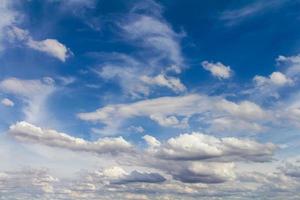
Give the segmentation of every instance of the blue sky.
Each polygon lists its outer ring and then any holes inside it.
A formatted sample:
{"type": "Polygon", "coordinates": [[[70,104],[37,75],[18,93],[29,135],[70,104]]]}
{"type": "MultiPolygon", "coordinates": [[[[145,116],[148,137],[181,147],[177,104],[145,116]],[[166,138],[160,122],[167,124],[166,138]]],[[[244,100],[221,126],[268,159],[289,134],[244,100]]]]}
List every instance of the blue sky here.
{"type": "Polygon", "coordinates": [[[299,98],[300,56],[299,0],[283,0],[237,1],[229,0],[197,1],[145,0],[114,1],[94,0],[45,0],[17,1],[0,0],[0,133],[0,157],[4,164],[0,168],[0,196],[7,200],[25,196],[29,199],[200,199],[271,199],[275,196],[293,199],[300,198],[297,192],[300,186],[299,144],[300,112],[299,98]]]}

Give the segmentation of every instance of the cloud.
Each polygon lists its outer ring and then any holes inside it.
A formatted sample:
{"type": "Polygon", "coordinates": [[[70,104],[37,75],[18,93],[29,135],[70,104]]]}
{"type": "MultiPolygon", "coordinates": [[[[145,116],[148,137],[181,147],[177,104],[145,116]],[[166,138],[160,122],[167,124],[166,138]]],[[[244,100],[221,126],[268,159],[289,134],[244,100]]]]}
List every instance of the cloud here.
{"type": "Polygon", "coordinates": [[[198,115],[203,115],[203,116],[207,123],[220,115],[230,116],[235,119],[236,118],[247,121],[257,121],[261,119],[268,120],[269,114],[256,104],[248,101],[244,101],[237,103],[232,102],[217,96],[216,97],[196,94],[190,94],[185,96],[169,97],[161,97],[153,99],[143,100],[132,103],[124,104],[107,105],[107,106],[100,108],[93,112],[79,113],[78,116],[82,120],[101,123],[109,127],[114,127],[115,130],[122,125],[123,122],[134,117],[147,117],[152,120],[163,126],[177,127],[181,127],[183,128],[188,127],[188,120],[191,116],[198,115]],[[206,115],[209,111],[210,115],[206,115]]]}
{"type": "Polygon", "coordinates": [[[20,79],[13,77],[7,78],[1,81],[0,82],[0,91],[10,94],[16,95],[16,96],[21,98],[25,103],[23,110],[25,117],[26,121],[35,123],[39,123],[43,121],[47,117],[46,105],[45,105],[49,96],[55,92],[56,88],[54,84],[55,83],[53,79],[49,77],[45,77],[41,80],[26,80],[20,79]]]}
{"type": "Polygon", "coordinates": [[[268,77],[256,75],[253,79],[254,84],[254,88],[249,91],[253,96],[257,96],[258,99],[269,97],[273,97],[278,99],[280,96],[281,91],[287,87],[291,87],[295,85],[295,82],[293,78],[288,76],[287,74],[280,72],[272,72],[268,77]]]}
{"type": "Polygon", "coordinates": [[[214,132],[229,133],[235,132],[242,133],[246,131],[249,132],[256,133],[260,133],[266,131],[266,127],[264,127],[264,126],[254,122],[248,122],[243,120],[235,119],[228,117],[219,117],[221,118],[216,118],[211,121],[211,125],[210,129],[214,132]]]}
{"type": "Polygon", "coordinates": [[[113,183],[118,184],[139,183],[161,183],[165,181],[166,180],[164,177],[157,173],[153,173],[141,172],[135,170],[130,173],[131,174],[126,175],[120,179],[113,182],[113,183]]]}
{"type": "MultiPolygon", "coordinates": [[[[168,139],[167,142],[161,145],[157,145],[153,146],[150,142],[150,152],[159,157],[163,159],[172,160],[197,160],[214,159],[227,160],[225,159],[234,160],[247,160],[257,162],[263,162],[270,161],[274,152],[278,148],[272,143],[261,144],[252,140],[246,139],[240,139],[231,137],[223,138],[217,138],[213,136],[206,135],[199,133],[195,132],[190,134],[183,134],[177,137],[168,139]]],[[[150,138],[154,143],[154,138],[150,138]]],[[[148,139],[148,144],[150,137],[145,139],[148,139]]]]}
{"type": "Polygon", "coordinates": [[[1,100],[1,104],[7,107],[13,107],[14,106],[14,102],[11,100],[7,98],[5,98],[1,100]]]}
{"type": "Polygon", "coordinates": [[[211,72],[212,75],[220,79],[227,79],[231,77],[232,75],[232,71],[229,66],[226,66],[219,62],[215,63],[211,63],[207,61],[204,61],[201,63],[204,69],[211,72]]]}
{"type": "Polygon", "coordinates": [[[43,169],[22,169],[22,170],[10,172],[0,173],[0,193],[2,197],[16,199],[25,197],[25,199],[39,195],[44,195],[53,193],[54,188],[53,185],[60,180],[48,174],[47,170],[43,169]]]}
{"type": "Polygon", "coordinates": [[[4,49],[4,45],[3,43],[7,40],[3,40],[5,37],[6,39],[6,29],[10,26],[14,24],[18,21],[19,13],[13,8],[14,4],[14,2],[9,0],[2,0],[0,6],[0,38],[1,38],[0,50],[2,50],[4,49]]]}
{"type": "Polygon", "coordinates": [[[74,151],[90,152],[99,154],[106,153],[115,153],[126,152],[131,151],[132,147],[131,144],[126,141],[121,137],[115,138],[103,138],[98,140],[94,142],[90,142],[82,139],[73,137],[66,134],[58,132],[54,130],[44,129],[33,125],[26,122],[19,122],[9,127],[8,135],[19,141],[46,145],[48,146],[57,147],[74,151]]]}
{"type": "Polygon", "coordinates": [[[143,138],[146,142],[149,147],[152,148],[158,147],[162,144],[154,137],[149,135],[145,135],[144,137],[143,135],[143,138]]]}
{"type": "Polygon", "coordinates": [[[227,181],[235,179],[235,175],[233,171],[234,165],[233,163],[204,163],[206,164],[198,163],[194,163],[194,164],[185,169],[181,170],[173,175],[175,179],[185,183],[201,183],[214,184],[227,182],[227,181]]]}
{"type": "Polygon", "coordinates": [[[276,60],[279,65],[280,65],[284,64],[286,69],[286,73],[285,74],[290,77],[296,77],[300,72],[300,55],[288,56],[286,56],[280,55],[276,60]]]}
{"type": "Polygon", "coordinates": [[[287,176],[295,178],[300,178],[300,168],[299,163],[297,166],[297,163],[292,163],[288,162],[283,166],[279,167],[280,171],[286,175],[287,176]]]}
{"type": "Polygon", "coordinates": [[[152,50],[159,58],[166,59],[173,64],[179,66],[183,66],[183,58],[181,52],[179,43],[180,35],[174,32],[170,26],[164,21],[154,16],[140,15],[134,15],[128,18],[130,19],[120,26],[124,31],[126,35],[127,39],[130,39],[137,42],[137,44],[141,46],[152,50]]]}
{"type": "Polygon", "coordinates": [[[43,52],[64,62],[65,62],[67,57],[69,56],[69,52],[71,52],[65,46],[58,41],[54,39],[44,39],[46,40],[39,41],[29,40],[27,44],[28,46],[29,47],[35,50],[43,52]]]}
{"type": "Polygon", "coordinates": [[[154,93],[153,91],[159,87],[170,88],[173,92],[178,93],[184,92],[186,89],[182,82],[175,75],[180,74],[185,67],[184,60],[181,50],[180,41],[184,34],[177,34],[168,23],[164,19],[161,14],[162,10],[160,6],[155,1],[144,1],[142,2],[137,2],[130,11],[123,16],[122,20],[119,20],[116,24],[118,28],[119,35],[126,45],[138,47],[138,51],[133,51],[130,55],[117,52],[100,55],[101,59],[98,70],[95,70],[100,77],[107,80],[112,80],[120,86],[124,94],[134,98],[142,98],[154,93]]]}
{"type": "Polygon", "coordinates": [[[221,13],[220,18],[221,20],[226,22],[226,25],[232,26],[241,23],[242,21],[258,15],[263,14],[267,11],[280,8],[281,6],[287,2],[287,0],[278,1],[274,0],[270,0],[268,1],[257,1],[246,5],[240,8],[235,9],[227,10],[221,13]]]}
{"type": "Polygon", "coordinates": [[[27,30],[24,30],[14,26],[13,25],[10,29],[9,34],[9,40],[13,41],[22,42],[26,47],[45,53],[50,56],[60,60],[60,61],[65,62],[67,58],[71,55],[71,52],[66,46],[55,39],[48,39],[37,41],[32,38],[27,30]]]}
{"type": "Polygon", "coordinates": [[[184,178],[184,171],[176,178],[181,178],[187,182],[173,180],[156,183],[141,182],[137,184],[105,184],[101,181],[103,177],[99,176],[99,172],[95,173],[79,173],[71,179],[61,178],[51,174],[49,170],[37,168],[23,169],[16,171],[12,171],[0,172],[0,192],[1,196],[11,199],[58,199],[101,199],[105,200],[112,199],[134,199],[173,200],[188,199],[193,200],[200,199],[217,199],[221,197],[227,199],[241,199],[250,200],[254,198],[259,199],[262,195],[266,199],[274,199],[274,195],[278,199],[298,199],[299,182],[290,177],[286,176],[279,171],[275,172],[261,173],[250,171],[235,174],[231,171],[235,166],[231,163],[216,166],[214,162],[207,165],[197,164],[190,167],[184,178]]]}
{"type": "Polygon", "coordinates": [[[181,82],[180,79],[179,79],[172,77],[166,77],[165,75],[161,74],[158,75],[154,77],[144,76],[141,77],[142,82],[146,83],[147,85],[151,85],[164,86],[171,89],[175,92],[177,93],[179,92],[183,92],[187,89],[186,88],[181,82]]]}
{"type": "Polygon", "coordinates": [[[278,87],[282,87],[284,86],[291,85],[293,84],[293,80],[289,78],[284,74],[280,72],[272,72],[274,73],[270,74],[269,78],[268,78],[261,76],[256,76],[252,79],[255,81],[256,85],[261,87],[266,85],[278,87]]]}
{"type": "Polygon", "coordinates": [[[58,2],[60,3],[62,7],[67,8],[73,9],[76,8],[80,7],[91,8],[95,6],[95,0],[47,0],[50,2],[58,2]]]}

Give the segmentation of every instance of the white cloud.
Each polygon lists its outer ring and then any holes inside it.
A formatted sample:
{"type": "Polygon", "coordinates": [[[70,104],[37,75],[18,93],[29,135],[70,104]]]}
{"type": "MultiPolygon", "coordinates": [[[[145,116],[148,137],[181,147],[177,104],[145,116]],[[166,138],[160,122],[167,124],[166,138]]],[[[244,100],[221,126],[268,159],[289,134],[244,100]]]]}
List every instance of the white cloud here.
{"type": "Polygon", "coordinates": [[[153,93],[157,87],[165,87],[170,89],[176,93],[184,92],[186,88],[181,82],[179,78],[174,77],[174,74],[180,74],[184,66],[184,59],[181,51],[180,42],[183,35],[175,32],[172,28],[163,18],[161,14],[162,10],[160,6],[156,2],[147,0],[143,2],[136,2],[131,10],[116,24],[120,29],[120,36],[131,45],[139,46],[139,50],[128,55],[114,52],[107,55],[100,55],[102,59],[97,72],[101,78],[108,80],[115,80],[119,85],[125,94],[136,99],[146,97],[153,93]]]}
{"type": "Polygon", "coordinates": [[[14,106],[14,102],[11,100],[7,98],[5,98],[1,100],[1,104],[8,107],[13,107],[14,106]]]}
{"type": "Polygon", "coordinates": [[[6,28],[12,25],[17,22],[17,19],[19,15],[20,14],[13,9],[14,3],[13,1],[7,0],[1,0],[0,9],[0,37],[1,39],[0,50],[3,50],[4,47],[2,43],[5,41],[4,38],[6,38],[6,28]]]}
{"type": "MultiPolygon", "coordinates": [[[[252,140],[246,139],[239,139],[231,137],[225,138],[217,138],[213,136],[206,135],[199,133],[195,132],[191,134],[183,134],[177,137],[168,139],[167,142],[162,145],[156,145],[157,148],[152,148],[154,147],[150,142],[150,152],[159,157],[164,159],[171,160],[194,160],[217,159],[224,160],[228,159],[230,160],[234,159],[241,160],[248,160],[256,162],[261,162],[270,161],[273,154],[277,147],[271,143],[261,144],[252,140]]],[[[150,140],[155,141],[153,138],[150,140]]]]}
{"type": "Polygon", "coordinates": [[[187,168],[174,173],[173,176],[176,179],[186,183],[206,183],[208,184],[223,183],[227,181],[234,180],[236,176],[233,170],[235,166],[234,165],[233,163],[204,163],[206,164],[200,163],[193,163],[192,165],[187,168]]]}
{"type": "Polygon", "coordinates": [[[19,122],[10,127],[8,133],[9,135],[19,141],[23,142],[27,142],[41,144],[49,146],[62,148],[77,151],[89,152],[101,154],[104,153],[113,153],[128,152],[132,150],[132,145],[126,141],[122,137],[114,138],[103,138],[98,140],[94,142],[90,142],[80,138],[76,138],[63,133],[58,132],[54,130],[47,129],[43,129],[39,127],[33,125],[26,122],[19,122]]]}
{"type": "Polygon", "coordinates": [[[155,137],[149,135],[145,135],[144,137],[143,135],[143,139],[147,142],[147,145],[151,148],[159,147],[161,144],[155,137]]]}
{"type": "Polygon", "coordinates": [[[144,128],[141,126],[131,126],[127,129],[130,131],[136,132],[137,133],[141,133],[145,132],[144,128]]]}
{"type": "MultiPolygon", "coordinates": [[[[13,94],[21,98],[25,103],[23,110],[25,117],[26,121],[34,123],[41,123],[47,118],[46,103],[49,96],[54,93],[56,89],[54,84],[54,80],[52,78],[46,77],[41,80],[25,80],[12,77],[5,79],[0,82],[0,91],[11,94],[13,94]]],[[[49,123],[49,121],[46,122],[49,123]]]]}
{"type": "Polygon", "coordinates": [[[48,55],[60,60],[60,61],[65,62],[68,57],[70,56],[71,52],[66,46],[55,39],[47,39],[39,41],[35,40],[32,38],[27,30],[24,30],[14,26],[13,25],[10,29],[9,34],[9,39],[12,41],[22,42],[24,45],[30,48],[47,54],[48,55]]]}
{"type": "Polygon", "coordinates": [[[280,72],[274,72],[268,76],[270,77],[268,78],[261,76],[255,76],[253,79],[258,86],[265,86],[267,85],[279,87],[290,85],[294,84],[293,83],[293,80],[289,78],[284,74],[280,72]]]}
{"type": "Polygon", "coordinates": [[[294,80],[286,74],[279,72],[273,72],[267,77],[256,75],[253,79],[254,84],[254,88],[250,90],[250,93],[254,95],[252,96],[257,96],[258,99],[269,97],[274,97],[278,99],[280,97],[280,93],[282,90],[282,88],[294,86],[295,84],[294,80]]]}
{"type": "Polygon", "coordinates": [[[180,79],[179,79],[172,77],[168,77],[163,74],[160,74],[154,77],[144,76],[141,77],[142,82],[143,82],[149,85],[154,85],[163,86],[167,87],[171,89],[175,92],[178,93],[178,92],[182,92],[186,90],[186,87],[181,83],[180,79]]]}
{"type": "Polygon", "coordinates": [[[211,72],[212,75],[220,79],[227,79],[231,77],[232,75],[232,71],[229,66],[225,66],[225,65],[219,62],[215,63],[211,63],[207,61],[204,61],[201,63],[204,69],[211,72]]]}
{"type": "Polygon", "coordinates": [[[28,46],[29,47],[38,51],[44,52],[49,55],[59,59],[60,60],[64,62],[69,55],[69,51],[70,52],[66,47],[66,46],[62,44],[58,41],[54,39],[44,39],[46,40],[39,41],[29,40],[27,44],[28,46]]]}
{"type": "Polygon", "coordinates": [[[285,74],[290,77],[296,77],[300,72],[300,55],[290,56],[284,56],[280,55],[276,60],[279,65],[284,64],[285,64],[286,72],[285,74]]]}
{"type": "Polygon", "coordinates": [[[287,0],[278,1],[274,0],[271,0],[267,1],[259,1],[252,3],[249,4],[237,9],[227,10],[221,13],[220,19],[224,21],[226,21],[226,25],[232,26],[238,24],[244,20],[254,16],[256,16],[260,14],[273,9],[280,8],[280,6],[287,2],[287,0]]]}
{"type": "Polygon", "coordinates": [[[134,40],[144,47],[151,49],[151,51],[155,50],[157,55],[158,56],[167,59],[176,65],[182,67],[183,63],[183,58],[181,52],[180,46],[178,41],[181,36],[175,33],[169,25],[164,21],[159,19],[153,16],[140,15],[136,15],[136,16],[132,18],[124,24],[121,25],[121,28],[125,31],[127,38],[134,40]]]}
{"type": "Polygon", "coordinates": [[[233,133],[235,132],[240,133],[244,133],[245,131],[255,133],[260,133],[265,131],[266,129],[265,127],[257,123],[253,122],[249,122],[242,120],[237,119],[233,119],[229,117],[221,117],[212,120],[210,129],[214,132],[227,133],[233,133]]]}
{"type": "Polygon", "coordinates": [[[190,95],[174,97],[162,97],[154,99],[143,100],[127,104],[108,105],[93,112],[83,113],[79,113],[78,117],[83,120],[88,121],[99,122],[109,127],[119,128],[125,120],[135,117],[147,117],[153,120],[163,126],[183,127],[188,127],[188,121],[191,116],[196,115],[204,115],[206,122],[208,122],[219,115],[225,115],[247,121],[268,120],[269,114],[260,107],[254,103],[247,101],[236,103],[226,100],[220,97],[211,97],[204,95],[190,94],[190,95]],[[206,117],[205,113],[210,113],[210,115],[206,117]]]}

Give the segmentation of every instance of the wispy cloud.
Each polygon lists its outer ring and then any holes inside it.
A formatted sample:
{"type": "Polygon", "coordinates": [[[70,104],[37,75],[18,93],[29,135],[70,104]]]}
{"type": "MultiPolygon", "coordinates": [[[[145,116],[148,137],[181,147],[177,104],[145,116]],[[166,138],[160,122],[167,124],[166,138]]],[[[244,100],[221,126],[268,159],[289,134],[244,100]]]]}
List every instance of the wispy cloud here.
{"type": "Polygon", "coordinates": [[[277,1],[275,0],[263,0],[261,1],[256,1],[239,8],[225,11],[221,14],[220,19],[224,21],[227,25],[231,26],[236,25],[240,23],[248,18],[263,14],[270,10],[279,8],[281,6],[289,1],[290,0],[281,0],[277,1]]]}

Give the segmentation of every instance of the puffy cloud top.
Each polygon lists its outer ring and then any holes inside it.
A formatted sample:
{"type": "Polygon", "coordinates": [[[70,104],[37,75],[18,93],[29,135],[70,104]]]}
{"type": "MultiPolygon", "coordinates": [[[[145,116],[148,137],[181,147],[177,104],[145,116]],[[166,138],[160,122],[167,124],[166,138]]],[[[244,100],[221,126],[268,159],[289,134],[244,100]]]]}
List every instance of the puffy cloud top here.
{"type": "Polygon", "coordinates": [[[115,138],[103,138],[98,140],[94,142],[90,142],[82,139],[73,137],[66,134],[58,132],[54,130],[43,129],[23,121],[24,122],[19,122],[9,128],[9,135],[17,140],[27,142],[42,144],[49,146],[62,148],[77,151],[89,152],[101,154],[102,153],[118,153],[131,151],[132,145],[125,140],[121,137],[115,138]]]}

